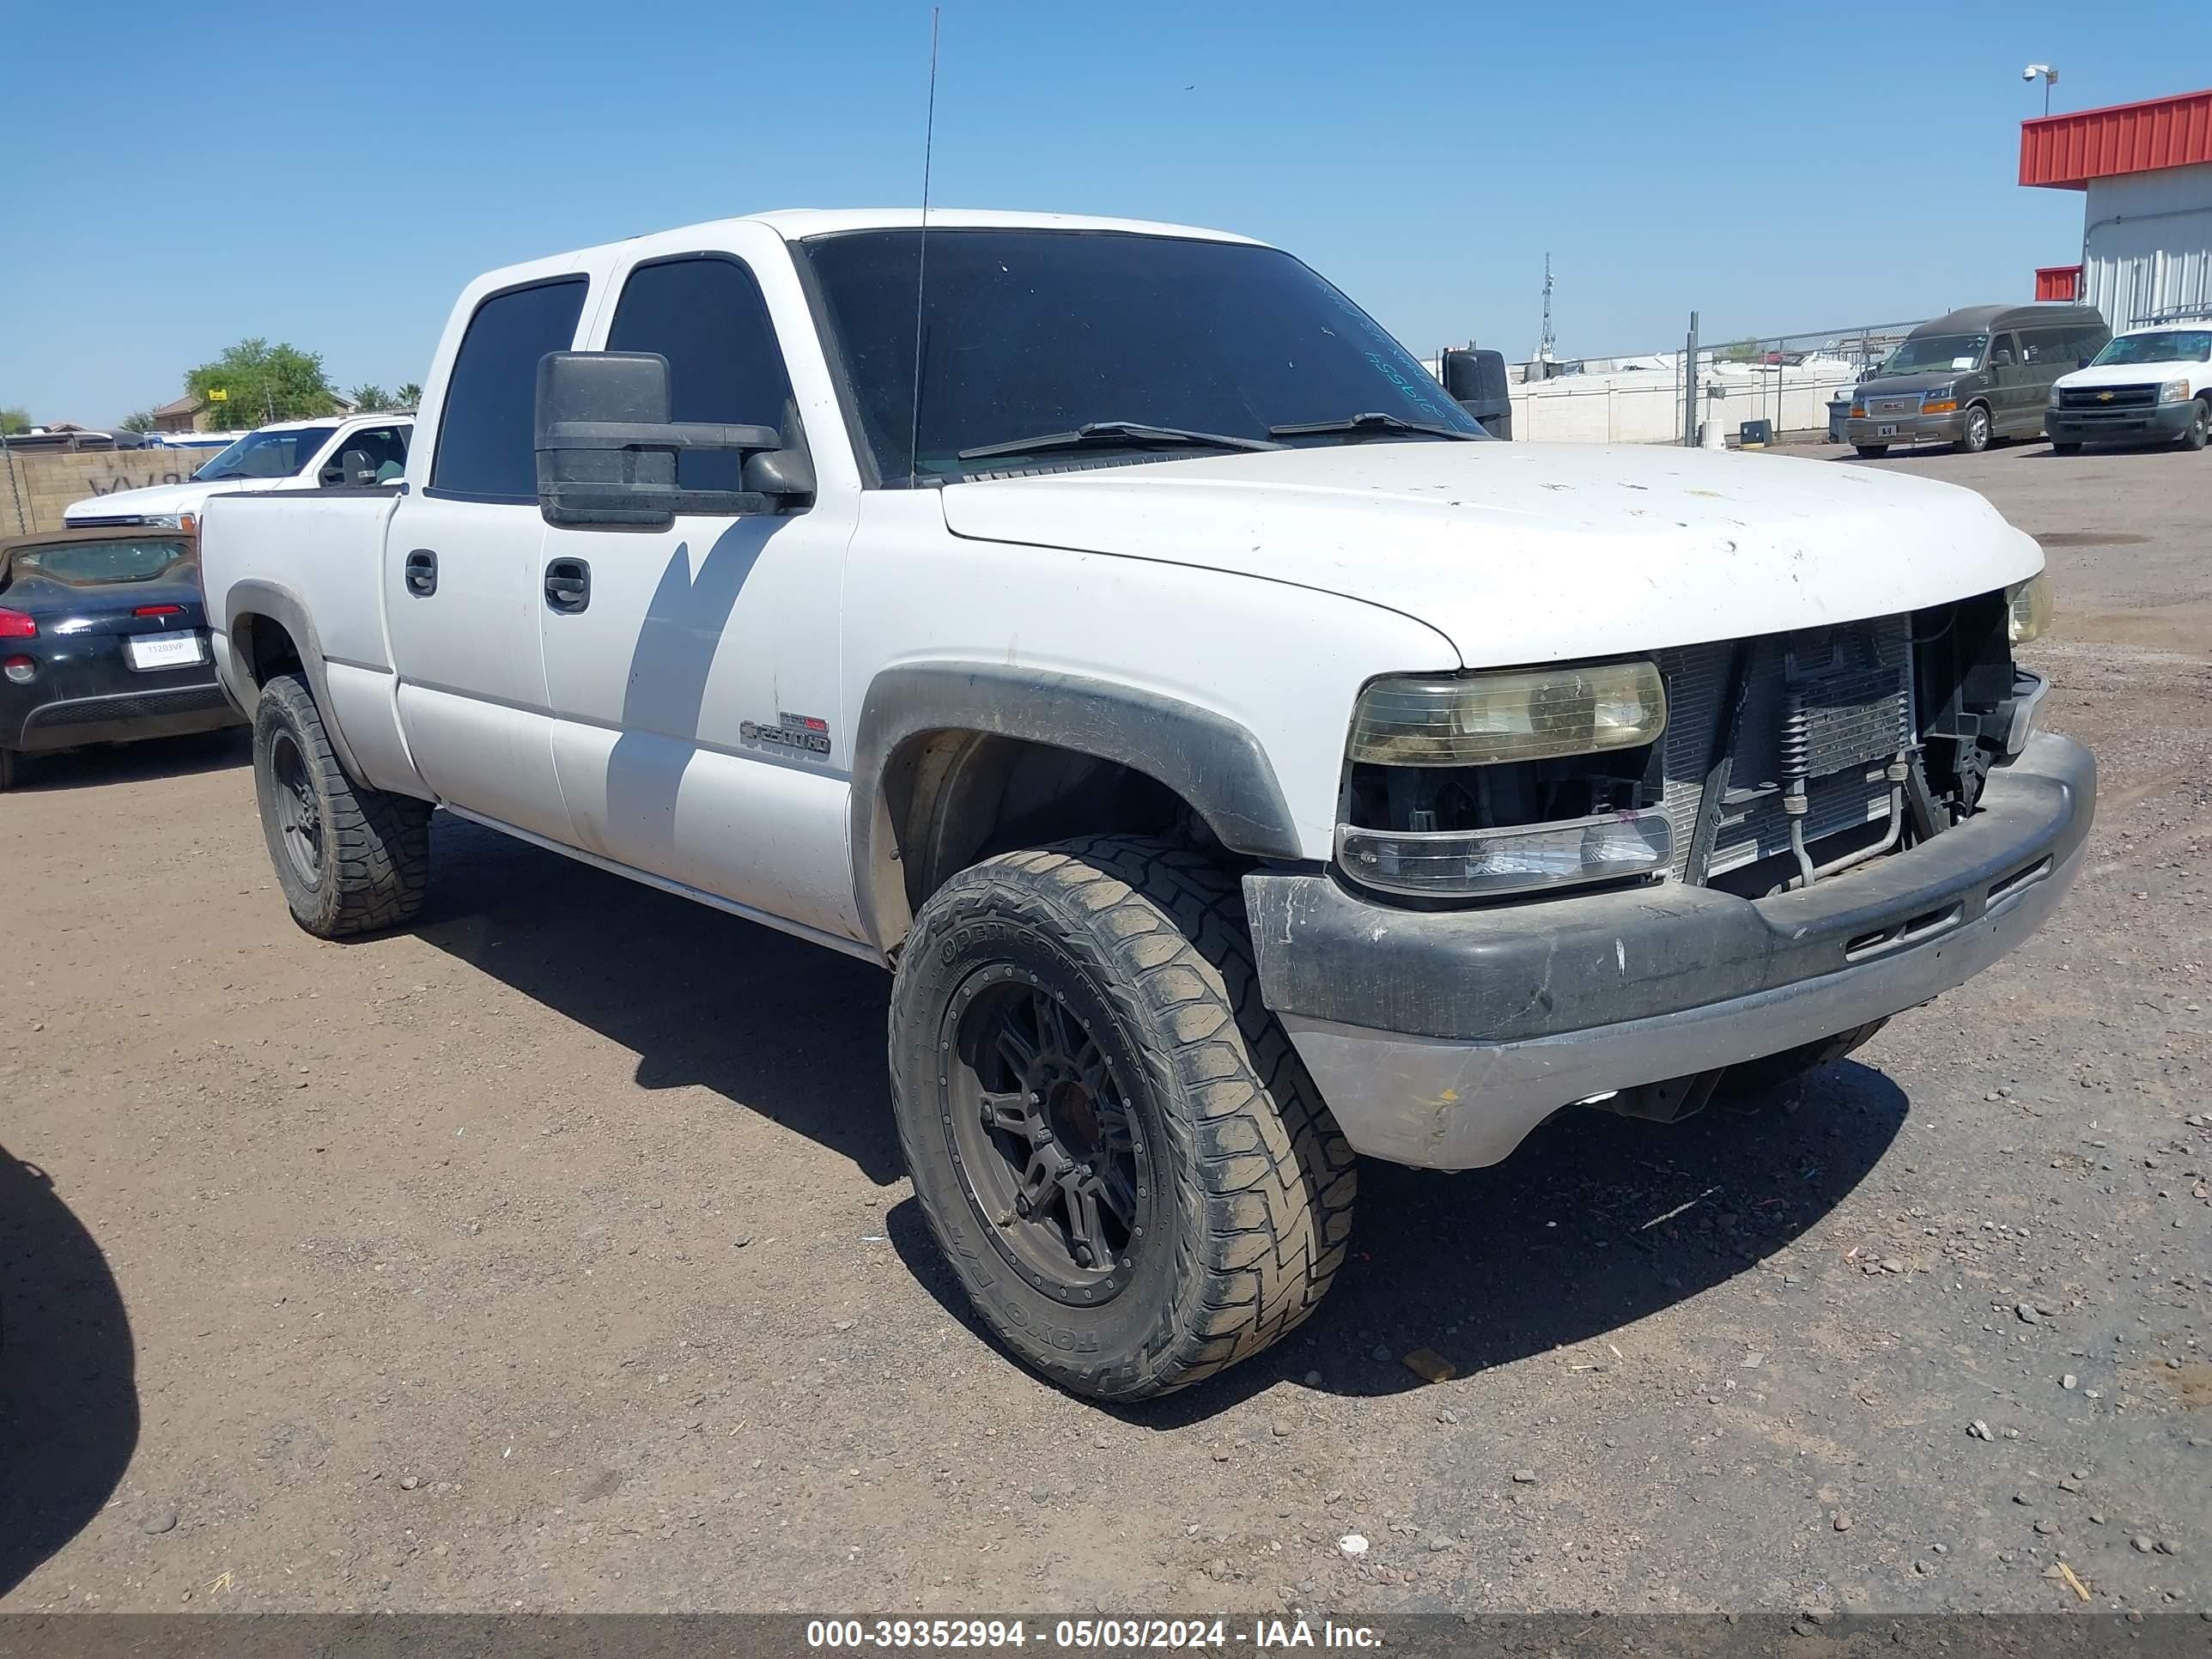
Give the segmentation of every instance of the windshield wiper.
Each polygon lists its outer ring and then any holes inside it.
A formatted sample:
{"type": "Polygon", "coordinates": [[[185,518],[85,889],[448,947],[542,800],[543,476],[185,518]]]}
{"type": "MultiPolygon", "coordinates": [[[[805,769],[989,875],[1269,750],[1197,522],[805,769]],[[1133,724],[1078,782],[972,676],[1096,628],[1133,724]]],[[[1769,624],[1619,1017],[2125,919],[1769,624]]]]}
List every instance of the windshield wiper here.
{"type": "Polygon", "coordinates": [[[1438,424],[1414,422],[1385,412],[1370,410],[1334,420],[1279,424],[1268,428],[1270,437],[1283,438],[1311,434],[1374,431],[1415,433],[1463,441],[1481,441],[1483,435],[1438,424]]]}
{"type": "Polygon", "coordinates": [[[1109,421],[1088,422],[1073,430],[962,449],[956,453],[960,460],[1091,447],[1117,447],[1134,443],[1153,443],[1251,451],[1273,451],[1283,446],[1265,440],[1123,421],[1109,421]]]}

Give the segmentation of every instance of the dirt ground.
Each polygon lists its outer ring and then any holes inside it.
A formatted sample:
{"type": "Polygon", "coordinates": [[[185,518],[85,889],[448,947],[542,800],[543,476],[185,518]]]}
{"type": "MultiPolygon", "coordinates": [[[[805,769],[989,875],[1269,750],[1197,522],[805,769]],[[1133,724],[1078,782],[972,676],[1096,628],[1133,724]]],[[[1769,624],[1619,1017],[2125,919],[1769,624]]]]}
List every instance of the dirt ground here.
{"type": "Polygon", "coordinates": [[[2104,788],[2091,865],[2057,921],[2016,956],[1789,1097],[1669,1127],[1569,1112],[1498,1169],[1456,1176],[1368,1168],[1353,1258],[1321,1315],[1259,1362],[1152,1408],[1110,1413],[1054,1392],[1009,1364],[969,1323],[911,1200],[888,1116],[883,1038],[888,980],[871,968],[442,818],[429,910],[410,931],[348,946],[315,943],[288,921],[255,824],[243,743],[231,737],[48,760],[0,805],[0,908],[9,946],[0,1068],[0,1608],[1066,1611],[2061,1607],[2080,1605],[2061,1562],[2103,1606],[2212,1607],[2212,455],[2052,456],[2040,445],[1875,463],[1973,484],[2048,547],[2061,601],[2050,720],[2096,748],[2104,788]],[[1427,1384],[1398,1358],[1425,1346],[1461,1374],[1427,1384]]]}

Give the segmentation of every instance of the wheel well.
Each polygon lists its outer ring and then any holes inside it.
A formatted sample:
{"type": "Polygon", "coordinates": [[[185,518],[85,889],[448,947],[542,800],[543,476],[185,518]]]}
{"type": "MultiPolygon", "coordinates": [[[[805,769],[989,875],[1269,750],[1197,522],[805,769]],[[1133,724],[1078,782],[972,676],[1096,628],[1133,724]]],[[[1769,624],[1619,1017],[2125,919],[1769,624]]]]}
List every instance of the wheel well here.
{"type": "MultiPolygon", "coordinates": [[[[883,778],[892,845],[877,854],[892,859],[910,917],[947,878],[985,857],[1084,834],[1179,835],[1218,850],[1220,846],[1194,809],[1167,786],[1126,765],[1055,745],[963,730],[922,732],[907,739],[890,757],[883,778]]],[[[906,933],[908,918],[897,918],[887,946],[906,933]]]]}
{"type": "Polygon", "coordinates": [[[302,670],[304,659],[289,631],[282,624],[265,616],[246,615],[234,620],[231,629],[239,659],[253,684],[258,689],[275,675],[302,670]]]}

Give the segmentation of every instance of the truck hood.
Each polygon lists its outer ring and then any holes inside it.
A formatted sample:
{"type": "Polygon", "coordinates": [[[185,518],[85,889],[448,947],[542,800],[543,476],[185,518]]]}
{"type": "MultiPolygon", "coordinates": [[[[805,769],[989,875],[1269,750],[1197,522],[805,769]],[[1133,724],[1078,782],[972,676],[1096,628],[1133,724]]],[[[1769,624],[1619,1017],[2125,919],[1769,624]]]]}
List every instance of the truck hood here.
{"type": "Polygon", "coordinates": [[[941,493],[947,528],[956,536],[1188,564],[1291,583],[1382,605],[1425,623],[1446,636],[1468,667],[1605,655],[1805,628],[1919,609],[2022,580],[2042,568],[2041,550],[1974,492],[1922,478],[1833,462],[1650,447],[1388,441],[1203,458],[948,485],[941,493]]]}
{"type": "Polygon", "coordinates": [[[1970,368],[1933,370],[1864,380],[1850,389],[1854,402],[1863,402],[1869,399],[1920,394],[1938,387],[1949,386],[1981,371],[1970,368]]]}
{"type": "Polygon", "coordinates": [[[2104,365],[2074,370],[2058,378],[2057,386],[2072,391],[2128,386],[2160,385],[2179,379],[2190,384],[2192,396],[2212,383],[2212,365],[2200,361],[2172,361],[2104,365]]]}
{"type": "Polygon", "coordinates": [[[198,511],[208,497],[220,489],[237,489],[237,480],[221,483],[190,482],[115,491],[74,501],[64,511],[64,522],[72,524],[131,516],[149,517],[198,511]]]}

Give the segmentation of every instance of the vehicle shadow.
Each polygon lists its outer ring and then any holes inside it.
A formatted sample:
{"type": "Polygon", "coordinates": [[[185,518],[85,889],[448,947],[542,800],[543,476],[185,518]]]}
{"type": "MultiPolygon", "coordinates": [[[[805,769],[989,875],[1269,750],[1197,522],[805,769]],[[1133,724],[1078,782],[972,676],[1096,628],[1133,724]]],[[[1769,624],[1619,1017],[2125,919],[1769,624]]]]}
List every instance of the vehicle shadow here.
{"type": "Polygon", "coordinates": [[[140,1422],[133,1341],[120,1293],[95,1242],[61,1198],[46,1172],[0,1147],[0,1595],[4,1595],[102,1511],[137,1445],[140,1422]]]}
{"type": "MultiPolygon", "coordinates": [[[[1501,1166],[1450,1175],[1365,1162],[1352,1254],[1325,1305],[1284,1343],[1215,1380],[1126,1416],[1164,1429],[1205,1419],[1267,1388],[1319,1370],[1328,1392],[1375,1397],[1423,1385],[1399,1358],[1420,1346],[1443,1353],[1463,1374],[1593,1338],[1748,1271],[1845,1199],[1877,1164],[1904,1124],[1906,1097],[1880,1071],[1846,1061],[1765,1101],[1717,1103],[1686,1123],[1667,1127],[1579,1109],[1558,1114],[1501,1166]]],[[[905,1174],[890,1108],[884,1043],[890,981],[878,968],[440,813],[434,822],[435,878],[417,937],[635,1053],[641,1088],[702,1086],[848,1158],[878,1186],[905,1174]]],[[[889,1209],[884,1231],[917,1282],[980,1343],[990,1342],[910,1196],[889,1209]]]]}
{"type": "Polygon", "coordinates": [[[879,968],[441,813],[434,817],[433,879],[427,907],[411,931],[425,941],[636,1054],[636,1084],[649,1090],[700,1085],[848,1158],[877,1186],[890,1184],[905,1173],[890,1110],[884,1040],[890,979],[879,968]]]}
{"type": "Polygon", "coordinates": [[[65,791],[101,785],[133,783],[157,778],[185,776],[246,766],[252,760],[250,730],[240,725],[209,732],[21,756],[14,793],[65,791]]]}
{"type": "MultiPolygon", "coordinates": [[[[1320,1374],[1322,1391],[1363,1398],[1425,1386],[1401,1357],[1423,1347],[1443,1356],[1463,1375],[1596,1338],[1751,1270],[1844,1200],[1875,1167],[1903,1127],[1908,1100],[1882,1072],[1847,1061],[1764,1099],[1719,1103],[1685,1123],[1666,1126],[1573,1109],[1553,1116],[1502,1165],[1450,1175],[1364,1161],[1352,1254],[1323,1306],[1283,1343],[1204,1384],[1115,1414],[1142,1426],[1169,1430],[1206,1420],[1271,1387],[1320,1374]]],[[[886,1233],[919,1282],[979,1340],[989,1341],[935,1245],[918,1205],[908,1198],[888,1214],[886,1233]]]]}

